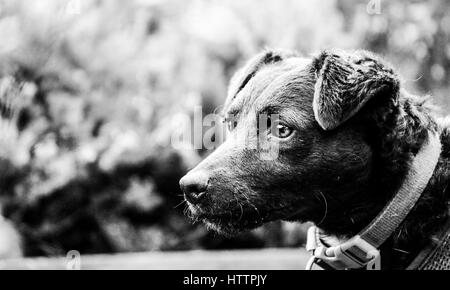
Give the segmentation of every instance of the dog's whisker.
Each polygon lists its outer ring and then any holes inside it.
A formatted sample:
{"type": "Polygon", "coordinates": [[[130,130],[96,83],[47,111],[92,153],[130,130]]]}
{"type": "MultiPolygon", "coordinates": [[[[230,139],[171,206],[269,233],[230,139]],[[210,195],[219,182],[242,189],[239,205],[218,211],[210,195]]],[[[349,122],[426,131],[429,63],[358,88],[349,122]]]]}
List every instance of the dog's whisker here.
{"type": "Polygon", "coordinates": [[[325,205],[325,209],[324,214],[321,220],[317,225],[318,226],[322,224],[325,220],[327,216],[328,212],[328,203],[326,198],[324,194],[320,191],[319,192],[323,199],[325,205]]]}
{"type": "Polygon", "coordinates": [[[255,205],[252,205],[253,209],[254,208],[258,215],[261,221],[263,221],[263,219],[259,211],[255,205]]]}
{"type": "Polygon", "coordinates": [[[408,254],[410,254],[410,252],[400,249],[396,248],[393,248],[393,250],[403,253],[408,254]]]}
{"type": "Polygon", "coordinates": [[[242,194],[245,198],[247,202],[247,204],[251,206],[256,212],[257,213],[259,218],[261,222],[264,222],[264,220],[261,215],[259,211],[255,205],[251,202],[249,196],[244,192],[242,192],[242,194]]]}
{"type": "Polygon", "coordinates": [[[371,208],[371,206],[367,206],[363,205],[362,206],[354,207],[353,210],[352,208],[350,212],[353,213],[364,210],[367,210],[371,208]]]}
{"type": "Polygon", "coordinates": [[[174,209],[178,208],[179,207],[185,203],[186,201],[187,200],[183,200],[183,201],[179,203],[179,204],[174,207],[174,209]]]}
{"type": "Polygon", "coordinates": [[[346,203],[341,199],[336,196],[335,196],[331,194],[330,195],[329,193],[328,198],[333,200],[340,205],[342,205],[346,203]]]}
{"type": "Polygon", "coordinates": [[[238,220],[239,223],[242,219],[244,214],[243,206],[242,205],[237,198],[238,197],[235,197],[236,201],[240,207],[240,216],[238,220]]]}

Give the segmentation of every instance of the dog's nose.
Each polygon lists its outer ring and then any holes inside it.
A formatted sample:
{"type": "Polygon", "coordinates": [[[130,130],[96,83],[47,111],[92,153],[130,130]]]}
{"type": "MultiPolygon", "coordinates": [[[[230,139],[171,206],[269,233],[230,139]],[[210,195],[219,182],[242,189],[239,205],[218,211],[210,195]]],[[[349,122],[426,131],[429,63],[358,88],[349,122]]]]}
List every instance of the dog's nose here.
{"type": "Polygon", "coordinates": [[[180,180],[180,188],[184,193],[186,200],[193,204],[199,203],[206,195],[206,191],[208,184],[209,177],[205,174],[200,172],[194,173],[189,173],[180,180]]]}

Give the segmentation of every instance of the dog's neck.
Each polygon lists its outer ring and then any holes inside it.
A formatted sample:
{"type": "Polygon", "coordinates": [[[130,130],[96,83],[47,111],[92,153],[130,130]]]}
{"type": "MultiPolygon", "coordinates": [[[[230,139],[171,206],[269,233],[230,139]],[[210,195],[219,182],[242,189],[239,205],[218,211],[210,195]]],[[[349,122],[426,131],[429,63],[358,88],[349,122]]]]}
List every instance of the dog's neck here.
{"type": "MultiPolygon", "coordinates": [[[[365,229],[358,233],[358,237],[369,243],[374,247],[380,249],[383,244],[388,254],[384,255],[384,249],[382,257],[384,268],[389,268],[392,262],[386,260],[385,256],[390,260],[392,257],[392,247],[389,243],[385,244],[385,242],[400,226],[424,192],[434,173],[438,163],[442,148],[440,138],[435,133],[430,133],[428,140],[414,158],[408,173],[401,187],[392,199],[371,223],[365,227],[365,229]]],[[[320,234],[322,241],[332,247],[336,247],[342,245],[347,242],[325,234],[325,233],[320,234]]]]}
{"type": "MultiPolygon", "coordinates": [[[[427,109],[406,98],[402,104],[391,109],[401,111],[376,116],[379,135],[374,137],[382,141],[379,145],[379,163],[371,182],[367,188],[363,188],[355,196],[360,196],[360,200],[356,199],[348,207],[348,212],[341,213],[338,219],[331,218],[321,226],[326,232],[337,235],[342,238],[347,238],[355,235],[372,221],[398,191],[404,182],[414,155],[422,147],[427,131],[440,132],[440,130],[428,112],[422,112],[427,109]],[[360,207],[361,211],[353,210],[360,207]]],[[[448,141],[444,140],[443,153],[432,177],[416,205],[401,225],[383,246],[384,258],[390,268],[405,268],[424,247],[429,241],[434,233],[442,227],[448,216],[448,204],[449,194],[447,186],[450,175],[450,162],[448,154],[448,141]]],[[[442,138],[450,139],[444,130],[442,138]]]]}

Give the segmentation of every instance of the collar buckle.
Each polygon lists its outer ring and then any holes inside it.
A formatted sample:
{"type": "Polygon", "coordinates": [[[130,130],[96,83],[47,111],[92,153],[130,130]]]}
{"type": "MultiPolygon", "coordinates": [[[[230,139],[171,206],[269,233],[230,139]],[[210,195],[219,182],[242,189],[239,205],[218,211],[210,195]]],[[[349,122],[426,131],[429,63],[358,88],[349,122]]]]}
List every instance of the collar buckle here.
{"type": "Polygon", "coordinates": [[[308,232],[307,250],[312,252],[313,256],[308,264],[307,269],[311,269],[315,263],[316,264],[324,268],[329,268],[337,270],[356,269],[366,268],[368,270],[381,270],[380,256],[380,252],[373,246],[358,235],[339,245],[330,247],[325,246],[320,240],[318,236],[318,228],[312,227],[308,232]]]}

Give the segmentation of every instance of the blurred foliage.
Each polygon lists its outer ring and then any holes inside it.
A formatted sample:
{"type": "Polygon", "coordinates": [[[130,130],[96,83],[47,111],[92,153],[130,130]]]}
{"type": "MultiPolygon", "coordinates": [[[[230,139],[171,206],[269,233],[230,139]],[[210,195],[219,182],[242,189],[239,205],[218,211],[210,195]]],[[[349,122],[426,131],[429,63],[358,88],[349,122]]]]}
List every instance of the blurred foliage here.
{"type": "Polygon", "coordinates": [[[414,92],[432,94],[444,111],[450,108],[449,90],[450,56],[450,2],[443,0],[421,1],[380,1],[380,13],[369,13],[368,1],[336,0],[309,1],[243,0],[236,1],[136,0],[130,1],[108,0],[0,0],[0,73],[3,78],[21,82],[20,109],[13,120],[14,133],[9,135],[12,146],[1,143],[1,161],[0,201],[3,215],[12,222],[21,237],[25,255],[64,255],[68,250],[76,249],[83,253],[212,248],[299,246],[304,242],[303,226],[284,223],[274,223],[229,240],[205,231],[204,227],[190,224],[183,215],[182,197],[178,187],[179,178],[209,152],[175,150],[170,145],[171,132],[176,128],[175,116],[181,113],[191,115],[195,105],[202,105],[205,113],[213,112],[224,100],[228,81],[232,74],[245,60],[265,47],[278,47],[295,49],[305,54],[329,47],[370,49],[383,55],[399,68],[407,87],[414,92]]]}

